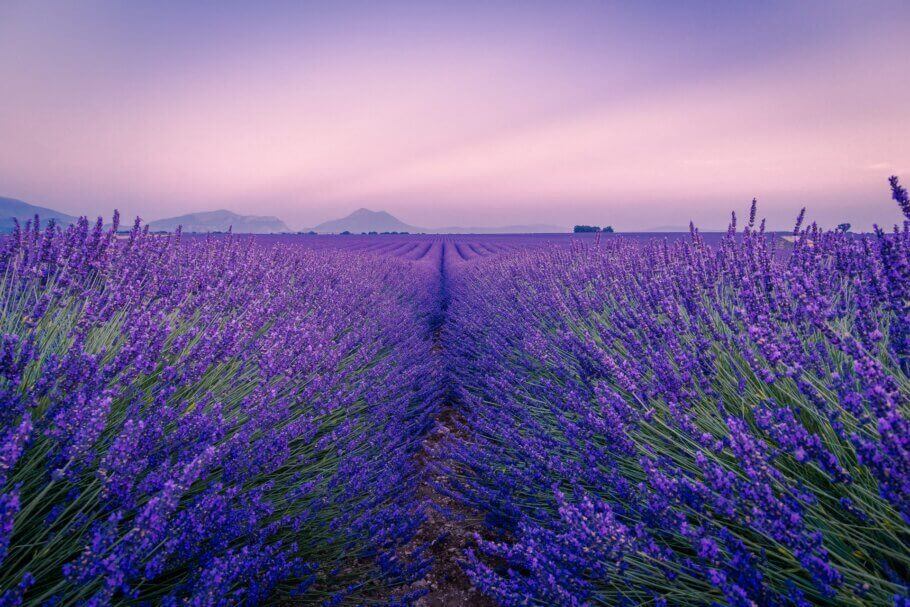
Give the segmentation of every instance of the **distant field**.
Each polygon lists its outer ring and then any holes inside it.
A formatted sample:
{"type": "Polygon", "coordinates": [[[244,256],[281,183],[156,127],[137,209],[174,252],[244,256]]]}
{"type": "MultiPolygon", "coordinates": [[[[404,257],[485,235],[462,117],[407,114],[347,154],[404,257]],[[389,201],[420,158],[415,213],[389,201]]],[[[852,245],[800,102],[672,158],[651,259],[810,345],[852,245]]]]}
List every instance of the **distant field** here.
{"type": "MultiPolygon", "coordinates": [[[[400,257],[414,260],[415,255],[422,260],[422,255],[436,258],[444,245],[453,249],[455,254],[449,261],[455,263],[501,254],[551,247],[570,247],[574,245],[592,245],[597,242],[620,238],[628,242],[645,243],[656,241],[676,242],[692,238],[689,232],[635,232],[629,233],[492,234],[437,235],[427,234],[347,235],[258,235],[253,237],[264,243],[285,243],[316,250],[341,250],[374,255],[400,257]]],[[[699,235],[706,244],[716,245],[722,242],[725,232],[710,232],[699,235]]],[[[765,237],[786,249],[786,242],[792,242],[792,236],[779,233],[770,233],[765,237]]],[[[199,238],[205,235],[192,235],[191,238],[199,238]]]]}

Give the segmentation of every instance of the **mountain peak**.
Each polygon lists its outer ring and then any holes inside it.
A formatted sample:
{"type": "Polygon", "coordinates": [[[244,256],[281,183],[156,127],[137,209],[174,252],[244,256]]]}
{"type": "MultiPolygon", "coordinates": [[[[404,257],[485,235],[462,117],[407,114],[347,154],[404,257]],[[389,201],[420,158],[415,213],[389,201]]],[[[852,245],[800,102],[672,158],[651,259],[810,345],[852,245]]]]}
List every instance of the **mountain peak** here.
{"type": "Polygon", "coordinates": [[[344,218],[321,223],[315,227],[315,231],[325,233],[337,233],[347,231],[356,233],[373,231],[380,232],[396,231],[401,232],[418,232],[423,230],[407,224],[385,211],[375,211],[364,208],[359,208],[344,218]]]}
{"type": "Polygon", "coordinates": [[[348,215],[349,218],[358,217],[374,217],[391,218],[396,219],[391,214],[386,211],[382,210],[375,211],[370,209],[364,208],[360,208],[348,215]]]}

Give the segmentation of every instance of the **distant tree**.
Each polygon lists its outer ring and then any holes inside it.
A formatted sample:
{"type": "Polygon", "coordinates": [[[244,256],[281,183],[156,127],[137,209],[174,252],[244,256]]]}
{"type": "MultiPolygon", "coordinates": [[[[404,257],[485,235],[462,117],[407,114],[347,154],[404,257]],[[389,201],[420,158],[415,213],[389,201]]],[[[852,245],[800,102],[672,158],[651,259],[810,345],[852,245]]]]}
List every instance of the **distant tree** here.
{"type": "Polygon", "coordinates": [[[340,232],[340,235],[351,235],[351,232],[347,230],[340,232]]]}
{"type": "Polygon", "coordinates": [[[368,234],[371,235],[376,235],[379,233],[376,231],[369,231],[368,234]]]}
{"type": "Polygon", "coordinates": [[[612,226],[607,226],[602,229],[602,232],[607,233],[614,233],[614,230],[612,226]]]}
{"type": "Polygon", "coordinates": [[[842,223],[837,226],[837,231],[842,233],[846,233],[850,231],[851,227],[851,223],[842,223]]]}
{"type": "Polygon", "coordinates": [[[600,232],[601,228],[597,226],[581,225],[575,225],[573,231],[575,233],[591,233],[600,232]]]}

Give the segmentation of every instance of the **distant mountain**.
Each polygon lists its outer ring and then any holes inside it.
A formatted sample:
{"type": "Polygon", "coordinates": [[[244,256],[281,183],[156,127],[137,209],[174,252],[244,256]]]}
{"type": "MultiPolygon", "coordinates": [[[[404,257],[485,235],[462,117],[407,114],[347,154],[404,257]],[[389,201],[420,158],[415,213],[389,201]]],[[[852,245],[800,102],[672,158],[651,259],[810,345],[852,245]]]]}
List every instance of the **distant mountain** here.
{"type": "Polygon", "coordinates": [[[0,233],[12,232],[14,225],[14,218],[22,224],[26,221],[33,218],[37,213],[42,224],[53,219],[58,225],[65,226],[75,222],[77,218],[48,208],[28,204],[22,200],[0,197],[0,233]]]}
{"type": "Polygon", "coordinates": [[[385,211],[376,211],[360,208],[344,218],[323,222],[312,229],[319,233],[340,233],[346,231],[357,233],[375,231],[379,232],[402,231],[415,233],[420,232],[426,232],[427,230],[406,224],[385,211]]]}
{"type": "Polygon", "coordinates": [[[385,211],[377,211],[361,208],[343,218],[322,223],[316,226],[313,230],[320,233],[340,233],[346,231],[357,234],[365,232],[394,232],[457,234],[536,233],[560,233],[568,230],[556,226],[541,224],[505,226],[499,227],[462,227],[454,226],[439,228],[429,228],[413,226],[402,221],[385,211]]]}
{"type": "Polygon", "coordinates": [[[171,218],[167,218],[153,221],[148,224],[151,231],[174,231],[181,225],[183,232],[191,233],[226,232],[229,228],[235,233],[270,233],[291,232],[290,228],[279,218],[272,216],[264,216],[242,215],[225,210],[193,213],[171,218]]]}

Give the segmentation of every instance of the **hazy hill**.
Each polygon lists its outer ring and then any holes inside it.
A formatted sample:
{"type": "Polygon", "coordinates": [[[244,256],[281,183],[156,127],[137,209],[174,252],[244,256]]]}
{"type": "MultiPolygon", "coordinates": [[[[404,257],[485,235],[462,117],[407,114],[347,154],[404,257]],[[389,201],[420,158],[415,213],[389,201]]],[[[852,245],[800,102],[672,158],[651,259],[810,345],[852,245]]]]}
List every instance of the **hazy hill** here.
{"type": "Polygon", "coordinates": [[[346,231],[357,233],[375,231],[380,232],[401,231],[410,232],[421,232],[427,230],[406,224],[385,211],[373,211],[362,208],[343,218],[324,222],[316,226],[314,230],[320,233],[338,233],[346,231]]]}
{"type": "Polygon", "coordinates": [[[184,232],[225,232],[230,228],[235,233],[270,233],[291,232],[290,228],[279,218],[272,216],[264,216],[242,215],[225,210],[216,210],[216,211],[192,213],[175,217],[153,221],[148,224],[151,231],[174,231],[181,225],[184,232]]]}
{"type": "Polygon", "coordinates": [[[53,219],[58,225],[65,226],[76,221],[75,217],[47,208],[29,204],[21,200],[10,198],[0,197],[0,232],[11,232],[14,226],[14,218],[22,224],[29,219],[33,219],[35,215],[39,215],[42,224],[53,219]]]}
{"type": "Polygon", "coordinates": [[[393,232],[456,234],[461,233],[487,234],[502,233],[555,233],[564,232],[568,230],[556,226],[541,224],[505,226],[497,227],[466,227],[454,226],[439,228],[429,228],[413,226],[402,221],[385,211],[376,211],[362,208],[355,211],[346,217],[321,223],[312,229],[318,233],[340,233],[346,231],[357,234],[365,232],[393,232]]]}

